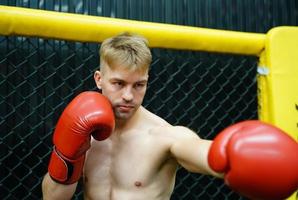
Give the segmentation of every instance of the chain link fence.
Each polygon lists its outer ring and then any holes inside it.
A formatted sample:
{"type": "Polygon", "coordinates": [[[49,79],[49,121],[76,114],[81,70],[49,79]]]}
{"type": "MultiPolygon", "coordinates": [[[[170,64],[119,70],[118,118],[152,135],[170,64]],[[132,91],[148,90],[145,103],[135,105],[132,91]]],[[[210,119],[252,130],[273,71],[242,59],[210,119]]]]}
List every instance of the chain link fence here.
{"type": "MultiPolygon", "coordinates": [[[[41,181],[47,170],[47,166],[52,148],[52,134],[56,123],[62,111],[72,98],[81,92],[87,90],[95,90],[95,84],[93,80],[93,72],[98,66],[98,44],[73,42],[37,38],[15,37],[0,37],[0,155],[0,199],[41,199],[41,181]]],[[[189,127],[199,134],[201,138],[211,139],[223,128],[233,123],[247,119],[257,119],[257,91],[256,78],[257,58],[253,57],[161,49],[152,49],[153,61],[151,66],[149,86],[144,102],[144,106],[174,125],[183,125],[189,127]]],[[[243,5],[232,0],[208,2],[210,1],[120,1],[89,1],[84,1],[39,1],[0,1],[3,5],[15,5],[61,11],[153,21],[256,32],[265,32],[274,25],[284,24],[293,25],[297,24],[297,5],[294,0],[288,2],[284,5],[279,5],[278,1],[243,1],[243,5]],[[245,13],[252,17],[245,20],[234,14],[249,4],[251,8],[245,13]],[[254,12],[254,4],[256,3],[268,13],[254,12]],[[224,10],[229,8],[235,11],[226,16],[224,10]],[[220,9],[217,13],[212,14],[215,18],[209,16],[213,9],[220,9]],[[170,7],[171,11],[161,12],[170,7]],[[283,9],[289,11],[282,14],[283,9]],[[223,21],[218,20],[222,15],[223,21]],[[149,10],[143,9],[147,6],[149,10]]],[[[232,191],[220,180],[209,176],[189,173],[181,167],[177,172],[175,189],[171,199],[176,200],[209,199],[225,200],[236,199],[241,200],[245,199],[232,191]]],[[[83,199],[81,183],[73,199],[83,199]]]]}
{"type": "MultiPolygon", "coordinates": [[[[47,165],[52,147],[52,134],[56,123],[62,111],[72,98],[79,93],[86,90],[95,90],[95,84],[93,80],[93,72],[98,66],[98,45],[92,44],[18,37],[5,37],[0,40],[1,51],[0,66],[1,80],[0,84],[1,132],[1,154],[0,163],[1,199],[41,199],[41,180],[47,169],[47,165]]],[[[153,49],[153,62],[151,68],[149,85],[144,104],[148,109],[164,118],[172,124],[188,126],[204,138],[212,139],[218,131],[234,122],[249,119],[257,118],[256,79],[256,71],[257,59],[253,57],[248,57],[202,53],[153,49]]],[[[241,198],[223,185],[222,181],[208,176],[187,173],[184,169],[179,169],[177,177],[177,183],[172,199],[220,199],[241,198]]],[[[82,197],[81,187],[78,187],[77,198],[82,197]]]]}

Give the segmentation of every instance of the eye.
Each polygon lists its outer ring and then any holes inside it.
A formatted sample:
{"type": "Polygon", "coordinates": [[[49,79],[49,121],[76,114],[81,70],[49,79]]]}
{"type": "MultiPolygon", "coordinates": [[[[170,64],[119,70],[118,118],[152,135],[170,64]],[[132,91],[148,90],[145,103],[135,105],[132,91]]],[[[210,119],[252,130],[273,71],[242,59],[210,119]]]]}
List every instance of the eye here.
{"type": "Polygon", "coordinates": [[[118,86],[122,85],[122,82],[114,82],[114,85],[120,85],[118,86]]]}
{"type": "Polygon", "coordinates": [[[144,83],[136,83],[135,86],[136,89],[141,89],[145,87],[147,85],[144,83]]]}
{"type": "Polygon", "coordinates": [[[112,82],[112,85],[118,88],[121,88],[123,86],[123,82],[119,81],[116,81],[112,82]]]}

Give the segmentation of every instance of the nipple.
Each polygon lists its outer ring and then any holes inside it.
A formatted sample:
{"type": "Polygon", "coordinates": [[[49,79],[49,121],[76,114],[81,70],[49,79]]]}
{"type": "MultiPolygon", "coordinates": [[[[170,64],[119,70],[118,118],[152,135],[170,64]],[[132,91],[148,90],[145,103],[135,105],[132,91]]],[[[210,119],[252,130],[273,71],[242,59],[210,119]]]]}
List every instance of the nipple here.
{"type": "Polygon", "coordinates": [[[135,184],[136,187],[141,187],[142,185],[143,184],[139,181],[136,181],[135,184]]]}

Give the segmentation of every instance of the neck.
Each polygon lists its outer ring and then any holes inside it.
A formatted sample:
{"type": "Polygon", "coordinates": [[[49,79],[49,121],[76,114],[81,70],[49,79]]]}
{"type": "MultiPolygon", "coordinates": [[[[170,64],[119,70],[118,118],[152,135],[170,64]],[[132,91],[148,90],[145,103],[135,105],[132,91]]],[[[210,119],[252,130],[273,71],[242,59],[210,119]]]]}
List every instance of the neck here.
{"type": "Polygon", "coordinates": [[[116,119],[115,130],[121,130],[125,128],[123,127],[126,127],[128,123],[129,119],[116,119]]]}
{"type": "Polygon", "coordinates": [[[135,123],[136,125],[136,121],[137,121],[139,117],[138,116],[141,111],[142,107],[138,108],[137,110],[130,118],[126,119],[116,119],[116,123],[115,130],[117,133],[118,131],[121,132],[124,130],[130,129],[135,123]]]}

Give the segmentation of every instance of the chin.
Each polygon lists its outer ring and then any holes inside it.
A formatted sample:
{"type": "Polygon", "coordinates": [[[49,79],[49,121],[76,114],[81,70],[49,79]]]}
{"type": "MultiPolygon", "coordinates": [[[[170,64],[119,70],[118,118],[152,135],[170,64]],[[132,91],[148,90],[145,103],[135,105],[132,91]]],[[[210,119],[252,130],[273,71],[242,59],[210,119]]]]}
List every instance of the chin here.
{"type": "Polygon", "coordinates": [[[134,112],[132,113],[122,113],[116,112],[115,117],[117,118],[115,119],[121,120],[125,120],[129,119],[133,116],[134,112]]]}
{"type": "Polygon", "coordinates": [[[129,112],[122,112],[116,109],[114,111],[116,119],[121,120],[127,120],[133,117],[137,110],[136,108],[134,109],[129,112]]]}

